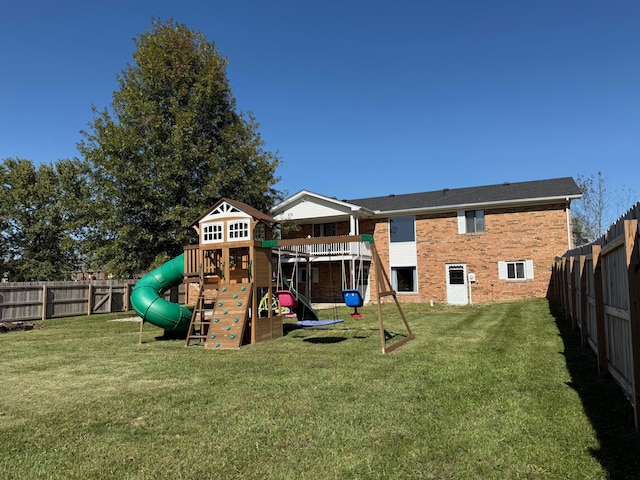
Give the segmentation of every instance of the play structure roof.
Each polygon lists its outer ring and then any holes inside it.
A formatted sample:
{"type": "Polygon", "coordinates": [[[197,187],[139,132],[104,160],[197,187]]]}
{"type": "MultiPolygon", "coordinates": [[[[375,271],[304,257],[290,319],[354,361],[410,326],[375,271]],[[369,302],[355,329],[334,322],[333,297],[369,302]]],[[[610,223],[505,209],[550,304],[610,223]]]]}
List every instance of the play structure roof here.
{"type": "Polygon", "coordinates": [[[227,197],[221,197],[218,201],[201,214],[192,224],[192,226],[197,225],[201,220],[218,207],[221,203],[225,202],[233,206],[254,218],[269,224],[274,224],[278,222],[271,216],[262,212],[251,206],[243,202],[226,198],[227,197]]]}

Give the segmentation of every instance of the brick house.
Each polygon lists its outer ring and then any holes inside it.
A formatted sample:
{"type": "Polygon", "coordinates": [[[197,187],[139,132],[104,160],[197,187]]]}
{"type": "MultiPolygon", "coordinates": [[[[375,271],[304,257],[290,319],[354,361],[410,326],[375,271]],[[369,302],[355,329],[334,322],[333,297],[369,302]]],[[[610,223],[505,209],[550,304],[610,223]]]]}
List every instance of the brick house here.
{"type": "MultiPolygon", "coordinates": [[[[581,199],[581,191],[571,177],[552,179],[346,200],[338,200],[304,190],[291,196],[273,208],[272,215],[283,225],[282,238],[307,238],[362,234],[372,234],[383,265],[401,301],[465,304],[546,296],[554,258],[572,247],[571,201],[581,199]]],[[[370,286],[376,281],[369,269],[371,260],[366,244],[337,244],[298,253],[280,259],[285,275],[293,275],[299,291],[306,292],[312,302],[340,302],[342,288],[358,288],[367,302],[370,286]]]]}

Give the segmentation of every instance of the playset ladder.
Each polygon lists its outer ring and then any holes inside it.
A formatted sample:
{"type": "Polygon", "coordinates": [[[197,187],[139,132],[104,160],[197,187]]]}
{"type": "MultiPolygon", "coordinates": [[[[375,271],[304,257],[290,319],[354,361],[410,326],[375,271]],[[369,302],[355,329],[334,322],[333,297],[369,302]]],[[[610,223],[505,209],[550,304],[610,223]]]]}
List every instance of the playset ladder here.
{"type": "Polygon", "coordinates": [[[189,346],[192,340],[197,340],[201,343],[205,342],[212,320],[212,314],[218,290],[218,286],[209,286],[201,283],[195,306],[192,315],[187,335],[186,346],[189,346]]]}
{"type": "Polygon", "coordinates": [[[252,291],[252,284],[245,283],[243,284],[233,284],[219,285],[218,295],[214,305],[210,321],[205,345],[205,349],[239,349],[242,344],[247,323],[252,291]]]}

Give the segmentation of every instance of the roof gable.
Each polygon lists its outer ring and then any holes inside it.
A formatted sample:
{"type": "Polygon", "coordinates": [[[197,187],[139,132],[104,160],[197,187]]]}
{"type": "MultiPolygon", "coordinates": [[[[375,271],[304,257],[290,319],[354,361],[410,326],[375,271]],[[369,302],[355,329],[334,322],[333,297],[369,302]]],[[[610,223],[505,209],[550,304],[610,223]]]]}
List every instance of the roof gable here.
{"type": "Polygon", "coordinates": [[[220,199],[191,224],[194,225],[199,224],[200,222],[213,220],[230,217],[250,217],[271,224],[276,223],[276,220],[272,217],[243,202],[229,199],[224,197],[220,199]]]}
{"type": "Polygon", "coordinates": [[[302,190],[279,204],[272,209],[273,214],[279,221],[315,218],[331,218],[344,217],[354,211],[362,210],[362,207],[304,190],[302,190]]]}

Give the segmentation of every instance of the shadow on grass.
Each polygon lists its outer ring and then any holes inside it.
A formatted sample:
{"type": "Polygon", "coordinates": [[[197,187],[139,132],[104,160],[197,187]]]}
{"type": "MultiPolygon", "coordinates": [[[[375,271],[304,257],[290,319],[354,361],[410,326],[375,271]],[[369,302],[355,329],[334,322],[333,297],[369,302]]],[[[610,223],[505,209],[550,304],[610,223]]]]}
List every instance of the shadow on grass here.
{"type": "MultiPolygon", "coordinates": [[[[361,340],[370,338],[373,335],[379,334],[379,329],[375,328],[347,327],[339,327],[330,325],[316,326],[312,327],[308,326],[300,326],[296,324],[286,323],[283,326],[283,335],[287,335],[295,333],[296,338],[300,338],[305,342],[317,344],[333,344],[342,342],[348,340],[361,340]],[[329,335],[334,332],[337,335],[329,335]]],[[[385,331],[386,338],[389,339],[405,336],[397,333],[389,333],[385,331]]]]}
{"type": "Polygon", "coordinates": [[[550,302],[550,310],[556,321],[557,327],[564,344],[564,357],[572,380],[567,384],[579,394],[586,414],[597,435],[600,447],[590,452],[608,473],[608,479],[640,479],[640,436],[634,431],[634,417],[633,408],[620,389],[610,377],[599,378],[596,354],[589,348],[583,348],[580,341],[580,334],[578,330],[572,331],[570,322],[566,320],[561,310],[554,302],[550,302]]]}
{"type": "Polygon", "coordinates": [[[316,337],[306,338],[302,341],[314,344],[333,344],[342,342],[348,339],[344,337],[339,337],[329,336],[327,337],[316,337]]]}

